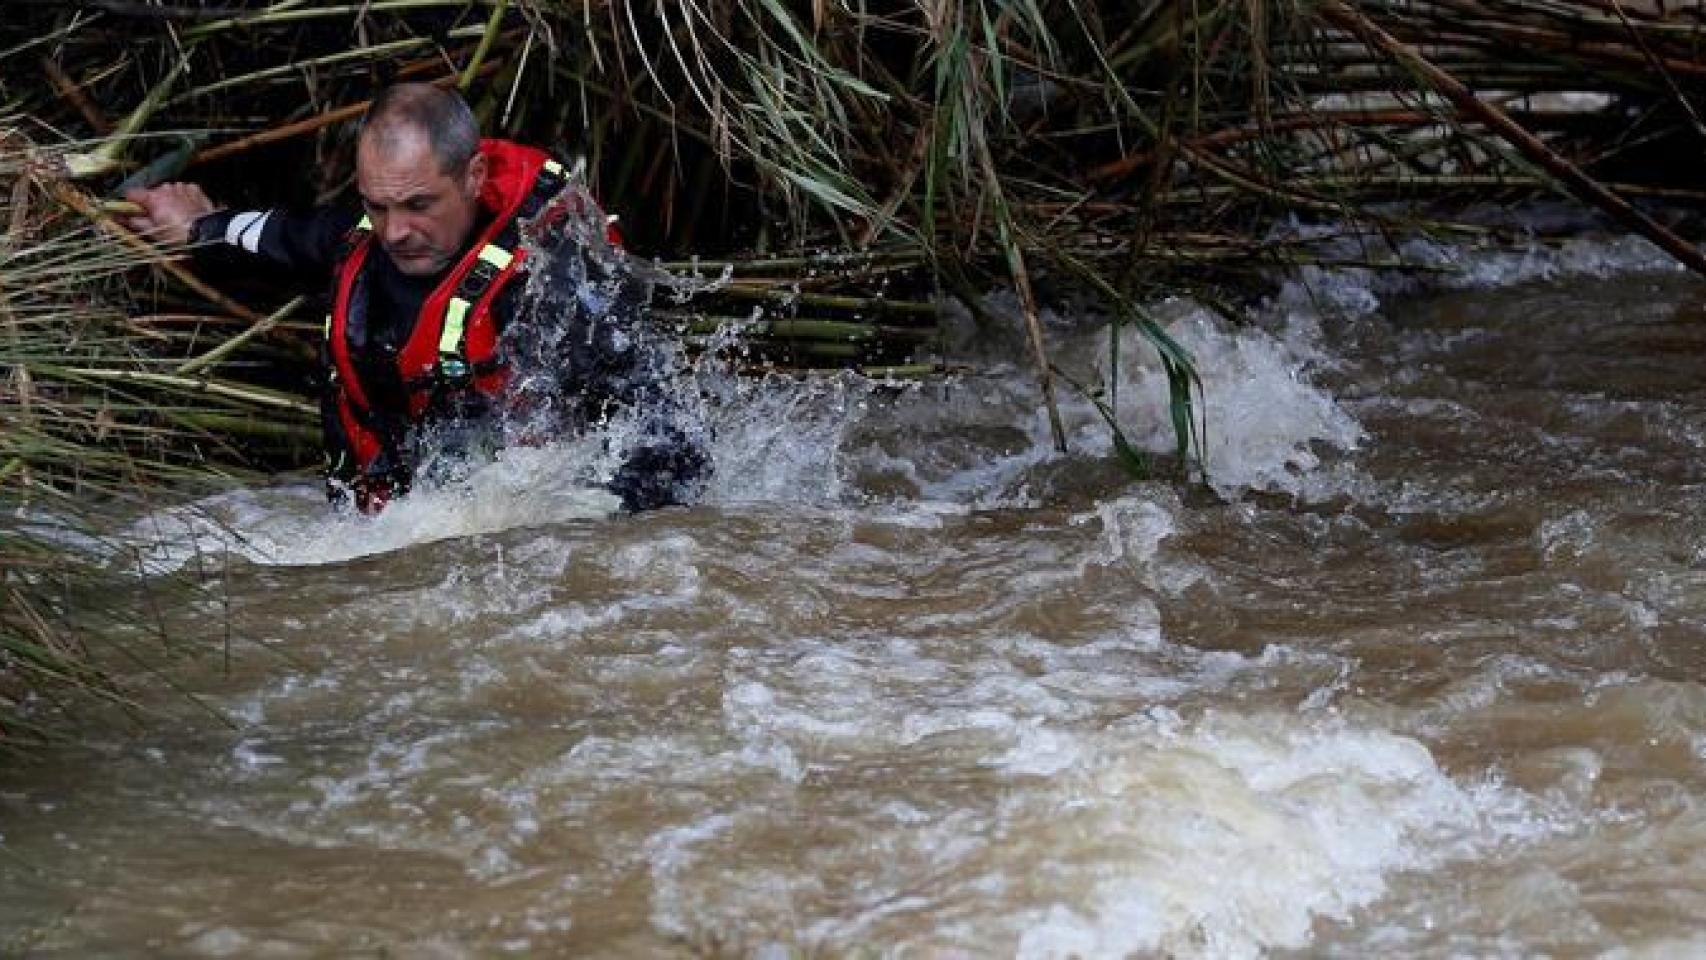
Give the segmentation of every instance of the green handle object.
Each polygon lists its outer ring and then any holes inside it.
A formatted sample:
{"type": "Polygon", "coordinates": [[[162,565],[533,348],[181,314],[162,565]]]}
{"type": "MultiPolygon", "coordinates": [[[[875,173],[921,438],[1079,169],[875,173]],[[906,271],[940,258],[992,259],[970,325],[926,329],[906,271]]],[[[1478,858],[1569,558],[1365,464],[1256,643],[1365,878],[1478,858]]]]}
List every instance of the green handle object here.
{"type": "Polygon", "coordinates": [[[189,164],[201,144],[202,137],[186,135],[178,137],[179,145],[126,177],[115,189],[115,194],[121,197],[131,189],[149,189],[176,178],[189,164]]]}

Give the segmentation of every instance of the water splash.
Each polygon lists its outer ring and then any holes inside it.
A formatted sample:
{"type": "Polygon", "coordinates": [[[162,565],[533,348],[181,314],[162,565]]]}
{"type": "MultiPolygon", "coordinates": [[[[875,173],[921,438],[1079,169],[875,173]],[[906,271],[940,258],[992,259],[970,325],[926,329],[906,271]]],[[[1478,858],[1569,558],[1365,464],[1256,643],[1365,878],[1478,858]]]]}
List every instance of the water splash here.
{"type": "MultiPolygon", "coordinates": [[[[1074,453],[1056,455],[1038,394],[1020,342],[972,329],[969,316],[949,310],[948,340],[982,372],[920,386],[881,385],[850,374],[753,378],[738,376],[722,350],[711,350],[691,365],[674,353],[657,354],[671,371],[652,380],[663,392],[650,396],[704,438],[715,465],[703,500],[708,504],[908,505],[909,509],[1025,507],[1063,498],[1106,499],[1128,491],[1099,412],[1083,398],[1065,393],[1060,404],[1074,453]]],[[[1154,304],[1151,309],[1195,358],[1205,384],[1206,467],[1210,483],[1226,498],[1257,489],[1316,499],[1338,495],[1356,476],[1321,467],[1358,449],[1363,427],[1317,380],[1338,362],[1323,345],[1322,324],[1367,316],[1416,282],[1347,269],[1326,273],[1306,269],[1285,283],[1240,326],[1184,298],[1154,304]]],[[[648,435],[646,417],[604,417],[573,440],[526,446],[539,431],[527,420],[508,421],[510,449],[439,486],[428,485],[374,521],[325,514],[298,488],[225,495],[173,515],[195,531],[200,548],[229,549],[258,562],[328,563],[438,539],[603,515],[614,502],[598,488],[609,482],[633,442],[648,435]]],[[[1061,363],[1097,372],[1091,381],[1118,382],[1120,424],[1136,445],[1159,454],[1173,449],[1165,380],[1154,353],[1134,331],[1122,331],[1119,370],[1107,370],[1107,318],[1044,311],[1061,363]]],[[[1453,282],[1515,282],[1565,271],[1652,269],[1652,250],[1636,240],[1584,241],[1512,254],[1450,253],[1475,268],[1453,282]]],[[[568,314],[584,314],[587,303],[612,300],[610,285],[672,283],[662,272],[627,259],[591,233],[600,220],[587,217],[579,228],[608,261],[598,271],[579,262],[541,295],[568,314]],[[563,306],[562,290],[572,290],[575,305],[563,306]]],[[[555,379],[533,411],[550,410],[571,381],[555,379]]],[[[718,280],[686,279],[671,289],[684,297],[718,280]]],[[[169,567],[187,553],[166,548],[156,558],[169,567]]],[[[554,354],[534,353],[531,376],[554,354]]],[[[989,306],[1003,310],[1001,294],[989,306]]]]}

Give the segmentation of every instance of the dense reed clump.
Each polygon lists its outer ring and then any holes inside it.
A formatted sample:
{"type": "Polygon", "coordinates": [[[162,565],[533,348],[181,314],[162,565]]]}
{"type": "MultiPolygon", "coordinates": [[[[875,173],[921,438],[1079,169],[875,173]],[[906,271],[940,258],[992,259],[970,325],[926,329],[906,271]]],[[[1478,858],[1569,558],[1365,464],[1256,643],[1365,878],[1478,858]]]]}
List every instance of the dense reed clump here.
{"type": "Polygon", "coordinates": [[[1304,263],[1414,269],[1395,254],[1400,235],[1496,240],[1504,227],[1463,211],[1564,192],[1706,271],[1674,214],[1706,199],[1687,163],[1706,134],[1695,106],[1706,80],[1696,9],[1605,0],[1215,0],[1094,5],[1076,0],[930,0],[923,2],[400,0],[315,5],[294,0],[118,0],[77,4],[13,3],[0,33],[0,243],[0,494],[1,634],[0,711],[20,676],[76,676],[71,644],[43,640],[44,557],[67,558],[31,524],[231,472],[312,460],[319,306],[275,276],[213,273],[125,231],[108,216],[124,183],[184,176],[233,206],[296,204],[347,198],[351,173],[349,124],[378,87],[401,78],[465,89],[486,130],[585,157],[592,189],[620,218],[630,249],[684,271],[728,275],[716,292],[656,311],[694,346],[737,350],[748,367],[853,367],[896,376],[935,370],[935,302],[960,298],[983,323],[1023,329],[1051,413],[1057,381],[1083,390],[1107,413],[1116,447],[1134,460],[1098,371],[1057,370],[1038,314],[1048,300],[1069,300],[1143,332],[1167,369],[1179,466],[1189,467],[1200,393],[1191,359],[1142,306],[1158,292],[1186,291],[1216,306],[1247,293],[1267,275],[1304,263]],[[1016,291],[1016,315],[1003,317],[982,298],[993,285],[1016,291]]]}
{"type": "Polygon", "coordinates": [[[7,144],[0,170],[0,327],[0,574],[0,752],[42,741],[66,715],[42,725],[43,709],[86,692],[123,705],[126,701],[115,675],[153,671],[189,650],[180,631],[167,629],[159,611],[162,590],[183,601],[214,581],[207,566],[196,576],[147,580],[134,577],[149,543],[118,532],[138,510],[205,487],[213,473],[242,477],[246,456],[235,441],[269,408],[298,407],[302,401],[222,381],[217,374],[221,339],[203,336],[204,352],[188,361],[173,358],[173,326],[166,317],[128,314],[124,280],[156,254],[147,247],[120,243],[100,224],[68,211],[57,192],[72,189],[31,167],[57,161],[54,149],[25,141],[16,121],[0,121],[0,136],[7,144]]]}

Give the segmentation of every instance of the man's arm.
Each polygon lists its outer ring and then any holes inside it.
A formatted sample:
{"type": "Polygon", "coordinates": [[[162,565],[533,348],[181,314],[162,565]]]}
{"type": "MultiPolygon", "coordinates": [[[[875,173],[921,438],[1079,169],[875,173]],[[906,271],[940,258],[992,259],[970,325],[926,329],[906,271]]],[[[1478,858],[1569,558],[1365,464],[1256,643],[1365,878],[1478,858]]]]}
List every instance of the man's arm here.
{"type": "Polygon", "coordinates": [[[584,389],[583,401],[603,418],[628,413],[619,455],[621,461],[608,485],[628,511],[641,511],[674,504],[689,503],[701,496],[713,467],[709,452],[710,433],[691,389],[691,380],[678,378],[680,359],[645,318],[623,317],[617,311],[596,320],[582,360],[589,354],[597,358],[581,382],[584,389]]]}
{"type": "Polygon", "coordinates": [[[239,211],[217,208],[197,184],[170,183],[146,190],[131,190],[125,197],[140,206],[142,214],[126,219],[132,229],[169,244],[236,248],[257,255],[295,271],[320,274],[330,271],[339,253],[344,237],[357,219],[353,212],[324,207],[300,214],[283,210],[239,211]]]}
{"type": "Polygon", "coordinates": [[[679,356],[648,318],[649,289],[613,252],[585,233],[579,237],[559,238],[529,281],[527,293],[518,304],[521,322],[504,336],[521,383],[553,383],[549,390],[587,427],[620,417],[618,463],[608,485],[630,512],[695,501],[701,494],[713,469],[709,450],[710,432],[690,385],[677,376],[684,370],[679,356]]]}

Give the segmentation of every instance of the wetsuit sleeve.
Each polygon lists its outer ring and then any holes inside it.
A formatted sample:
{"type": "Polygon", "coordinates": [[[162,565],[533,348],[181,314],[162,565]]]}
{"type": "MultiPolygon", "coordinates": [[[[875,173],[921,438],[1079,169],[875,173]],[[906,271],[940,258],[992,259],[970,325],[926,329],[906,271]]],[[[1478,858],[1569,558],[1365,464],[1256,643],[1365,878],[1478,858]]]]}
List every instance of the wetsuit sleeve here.
{"type": "Polygon", "coordinates": [[[634,324],[609,316],[601,323],[595,323],[589,343],[588,376],[584,382],[585,401],[599,417],[620,419],[620,461],[608,485],[630,512],[693,501],[701,494],[709,475],[708,432],[694,397],[688,395],[692,382],[681,375],[677,355],[643,316],[634,324]]]}
{"type": "Polygon", "coordinates": [[[554,381],[553,389],[565,409],[576,411],[572,419],[587,427],[605,427],[619,461],[607,485],[631,512],[693,501],[701,494],[710,474],[709,431],[674,342],[654,327],[648,315],[649,289],[605,246],[560,240],[530,283],[529,299],[521,305],[519,326],[507,338],[523,367],[554,381]]]}
{"type": "Polygon", "coordinates": [[[192,240],[208,251],[239,250],[256,255],[292,271],[320,275],[330,272],[340,253],[345,236],[360,217],[352,210],[323,207],[304,212],[277,209],[260,211],[221,210],[198,219],[192,229],[192,240]]]}

